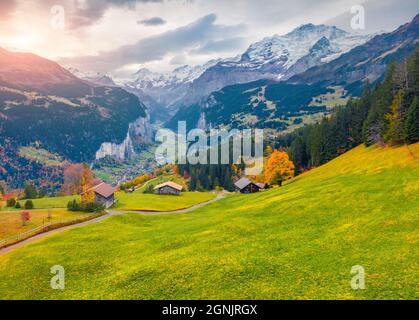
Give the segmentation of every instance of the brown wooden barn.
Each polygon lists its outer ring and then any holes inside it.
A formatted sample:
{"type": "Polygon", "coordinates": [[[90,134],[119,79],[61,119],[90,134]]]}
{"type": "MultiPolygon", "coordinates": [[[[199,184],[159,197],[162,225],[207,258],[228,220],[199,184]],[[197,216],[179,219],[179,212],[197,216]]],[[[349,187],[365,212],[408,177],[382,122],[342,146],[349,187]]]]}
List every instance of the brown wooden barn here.
{"type": "Polygon", "coordinates": [[[171,181],[157,185],[154,189],[154,190],[156,194],[169,195],[180,195],[182,190],[183,190],[183,186],[180,185],[171,181]]]}
{"type": "Polygon", "coordinates": [[[105,208],[109,208],[110,207],[115,203],[115,199],[114,195],[115,191],[115,188],[108,184],[104,183],[100,183],[100,184],[90,189],[89,190],[89,191],[93,191],[95,195],[95,203],[97,203],[102,204],[105,208]]]}

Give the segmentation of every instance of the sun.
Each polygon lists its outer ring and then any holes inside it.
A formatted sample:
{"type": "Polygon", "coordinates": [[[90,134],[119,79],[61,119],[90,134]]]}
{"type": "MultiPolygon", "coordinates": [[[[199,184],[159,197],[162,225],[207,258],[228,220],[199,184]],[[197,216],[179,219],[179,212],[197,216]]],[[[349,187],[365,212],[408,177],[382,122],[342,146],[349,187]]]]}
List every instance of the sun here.
{"type": "Polygon", "coordinates": [[[34,33],[28,33],[27,31],[27,33],[11,37],[5,40],[5,43],[7,46],[16,50],[30,51],[37,43],[39,43],[40,38],[38,34],[34,33]]]}

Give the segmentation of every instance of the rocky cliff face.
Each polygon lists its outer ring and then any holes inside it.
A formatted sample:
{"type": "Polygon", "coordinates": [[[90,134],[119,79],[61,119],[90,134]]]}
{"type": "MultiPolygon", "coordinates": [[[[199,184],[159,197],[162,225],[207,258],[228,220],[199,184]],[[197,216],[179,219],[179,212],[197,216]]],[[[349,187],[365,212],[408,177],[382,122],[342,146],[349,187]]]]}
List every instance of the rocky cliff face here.
{"type": "Polygon", "coordinates": [[[96,154],[96,160],[104,158],[108,156],[116,158],[122,160],[126,159],[135,154],[136,146],[153,142],[152,141],[152,130],[150,124],[150,117],[147,113],[147,117],[140,117],[133,122],[129,124],[129,126],[126,138],[119,144],[110,142],[103,142],[96,154]]]}

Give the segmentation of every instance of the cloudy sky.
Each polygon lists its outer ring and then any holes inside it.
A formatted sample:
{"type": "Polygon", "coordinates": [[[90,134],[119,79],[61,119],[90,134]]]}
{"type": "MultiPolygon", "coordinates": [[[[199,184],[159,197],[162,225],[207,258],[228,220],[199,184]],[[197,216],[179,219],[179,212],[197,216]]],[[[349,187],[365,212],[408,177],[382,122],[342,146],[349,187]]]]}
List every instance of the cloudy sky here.
{"type": "Polygon", "coordinates": [[[366,28],[363,32],[371,33],[381,30],[390,31],[412,19],[419,11],[419,1],[415,0],[280,0],[34,0],[0,0],[0,46],[15,51],[29,51],[60,62],[66,66],[70,65],[86,71],[99,71],[121,76],[134,72],[141,67],[147,67],[156,71],[167,71],[184,64],[196,64],[203,63],[211,59],[235,56],[247,48],[249,44],[275,34],[284,34],[304,23],[326,23],[350,30],[351,6],[360,4],[364,6],[366,15],[366,28]]]}

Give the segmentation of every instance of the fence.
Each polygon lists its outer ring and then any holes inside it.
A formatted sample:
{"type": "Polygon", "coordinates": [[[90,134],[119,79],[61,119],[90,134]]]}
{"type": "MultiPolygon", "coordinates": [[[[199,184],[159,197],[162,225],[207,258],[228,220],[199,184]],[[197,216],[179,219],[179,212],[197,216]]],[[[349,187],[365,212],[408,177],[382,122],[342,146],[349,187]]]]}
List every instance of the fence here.
{"type": "Polygon", "coordinates": [[[101,216],[101,214],[91,214],[86,216],[82,217],[75,218],[57,221],[48,223],[31,230],[4,239],[0,239],[0,248],[19,242],[41,233],[62,227],[71,225],[76,223],[81,222],[87,221],[95,218],[101,216]]]}

